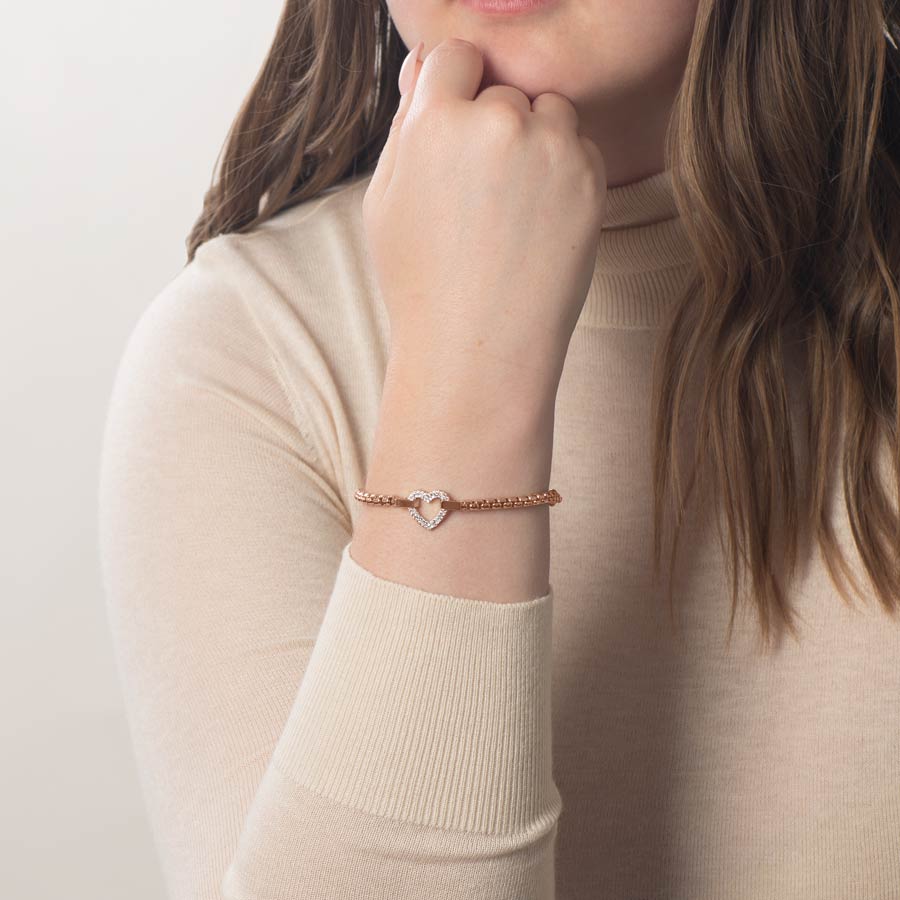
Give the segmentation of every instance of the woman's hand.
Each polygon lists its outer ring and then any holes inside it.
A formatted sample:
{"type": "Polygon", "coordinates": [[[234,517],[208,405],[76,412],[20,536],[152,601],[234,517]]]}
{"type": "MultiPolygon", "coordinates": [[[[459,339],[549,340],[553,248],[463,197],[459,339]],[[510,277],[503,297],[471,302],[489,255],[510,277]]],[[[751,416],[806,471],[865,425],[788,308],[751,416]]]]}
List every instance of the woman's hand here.
{"type": "MultiPolygon", "coordinates": [[[[484,73],[481,54],[471,43],[453,38],[436,46],[422,64],[409,55],[401,72],[401,101],[388,139],[363,200],[363,219],[375,273],[390,318],[391,346],[365,489],[376,493],[405,493],[414,488],[447,490],[454,499],[521,495],[549,489],[556,394],[570,338],[590,285],[606,200],[605,168],[597,147],[578,134],[576,112],[568,98],[546,92],[533,101],[512,86],[495,85],[476,95],[484,73]]],[[[549,589],[549,507],[542,505],[481,512],[450,512],[437,538],[394,510],[367,506],[358,512],[351,555],[364,567],[387,579],[442,593],[508,603],[541,596],[549,589]]]]}
{"type": "Polygon", "coordinates": [[[472,43],[454,37],[435,46],[422,63],[410,53],[401,70],[401,100],[389,136],[363,201],[364,223],[377,278],[391,321],[391,363],[418,368],[421,378],[434,378],[465,403],[470,390],[492,392],[491,407],[537,400],[545,406],[555,394],[570,339],[590,284],[606,201],[606,177],[603,159],[595,144],[578,133],[577,111],[568,99],[556,93],[542,93],[531,103],[525,93],[511,86],[493,85],[476,95],[483,76],[482,54],[472,43]]]}

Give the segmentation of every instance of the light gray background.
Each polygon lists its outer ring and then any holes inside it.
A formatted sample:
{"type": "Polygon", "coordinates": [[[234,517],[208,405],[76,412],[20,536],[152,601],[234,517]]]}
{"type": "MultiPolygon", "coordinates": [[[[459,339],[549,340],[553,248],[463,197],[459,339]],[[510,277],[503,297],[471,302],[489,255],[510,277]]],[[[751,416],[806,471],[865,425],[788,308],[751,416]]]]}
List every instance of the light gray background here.
{"type": "Polygon", "coordinates": [[[226,132],[269,47],[281,8],[279,0],[245,3],[234,0],[135,0],[52,2],[4,4],[0,28],[0,277],[3,325],[0,329],[0,393],[3,437],[0,453],[0,791],[0,895],[11,900],[163,900],[164,888],[142,805],[106,620],[97,553],[97,480],[101,434],[113,374],[128,335],[140,313],[185,262],[184,240],[197,214],[226,132]]]}

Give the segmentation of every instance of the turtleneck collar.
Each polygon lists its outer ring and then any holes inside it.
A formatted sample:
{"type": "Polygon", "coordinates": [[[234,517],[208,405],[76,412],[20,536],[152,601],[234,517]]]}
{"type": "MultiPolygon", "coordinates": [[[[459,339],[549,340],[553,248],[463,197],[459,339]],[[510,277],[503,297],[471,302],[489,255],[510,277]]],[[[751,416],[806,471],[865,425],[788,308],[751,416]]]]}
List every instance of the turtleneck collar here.
{"type": "Polygon", "coordinates": [[[597,249],[595,269],[578,326],[621,327],[654,327],[660,324],[668,302],[673,299],[689,271],[692,251],[674,200],[671,168],[636,181],[607,189],[607,211],[597,249]]]}

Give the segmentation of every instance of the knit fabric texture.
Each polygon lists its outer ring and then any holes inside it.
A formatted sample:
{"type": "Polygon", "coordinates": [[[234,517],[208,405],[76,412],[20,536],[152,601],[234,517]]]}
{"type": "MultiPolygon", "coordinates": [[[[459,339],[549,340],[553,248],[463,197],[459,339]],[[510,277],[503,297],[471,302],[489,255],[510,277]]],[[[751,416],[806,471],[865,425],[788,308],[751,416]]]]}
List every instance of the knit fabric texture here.
{"type": "MultiPolygon", "coordinates": [[[[436,593],[384,579],[353,560],[352,533],[374,437],[390,332],[361,227],[361,202],[371,174],[358,175],[242,234],[216,236],[146,305],[124,349],[110,399],[99,480],[101,560],[109,615],[140,779],[171,900],[783,900],[896,900],[900,895],[900,622],[885,615],[872,592],[861,603],[845,604],[814,547],[789,588],[802,633],[760,649],[756,614],[748,603],[739,607],[730,646],[725,639],[730,610],[729,577],[713,517],[686,521],[674,576],[675,624],[652,572],[651,362],[667,311],[691,270],[691,255],[667,170],[610,190],[593,279],[571,341],[557,399],[551,484],[565,500],[551,510],[550,593],[511,605],[436,593]]],[[[838,485],[834,501],[835,532],[856,572],[862,572],[838,485]]]]}

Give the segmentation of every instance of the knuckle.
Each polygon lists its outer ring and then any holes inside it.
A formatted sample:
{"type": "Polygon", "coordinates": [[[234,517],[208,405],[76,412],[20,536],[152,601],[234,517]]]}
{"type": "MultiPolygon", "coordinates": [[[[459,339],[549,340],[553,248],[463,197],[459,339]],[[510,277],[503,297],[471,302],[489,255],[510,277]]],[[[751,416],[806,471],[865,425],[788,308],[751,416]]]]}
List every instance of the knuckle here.
{"type": "Polygon", "coordinates": [[[504,142],[519,140],[525,132],[526,126],[526,118],[517,107],[507,102],[497,101],[492,101],[484,105],[485,110],[486,126],[491,135],[504,142]]]}
{"type": "Polygon", "coordinates": [[[579,134],[578,136],[579,142],[588,160],[593,161],[599,157],[599,153],[598,149],[592,140],[587,135],[579,134]]]}
{"type": "Polygon", "coordinates": [[[596,167],[589,165],[584,165],[575,175],[578,183],[579,193],[585,196],[598,197],[603,193],[604,185],[603,180],[598,173],[596,167]]]}
{"type": "Polygon", "coordinates": [[[429,101],[416,104],[408,117],[416,130],[431,134],[442,131],[446,128],[450,113],[450,104],[440,99],[430,98],[429,101]]]}
{"type": "Polygon", "coordinates": [[[593,167],[589,166],[584,168],[580,177],[582,181],[584,193],[590,196],[597,196],[600,192],[600,181],[593,167]]]}
{"type": "Polygon", "coordinates": [[[579,142],[583,150],[584,163],[589,175],[595,186],[595,190],[602,190],[605,185],[605,161],[601,152],[594,142],[589,138],[583,135],[579,135],[579,142]]]}

